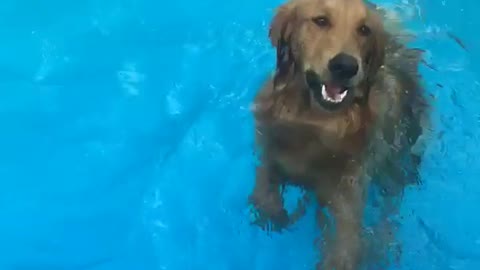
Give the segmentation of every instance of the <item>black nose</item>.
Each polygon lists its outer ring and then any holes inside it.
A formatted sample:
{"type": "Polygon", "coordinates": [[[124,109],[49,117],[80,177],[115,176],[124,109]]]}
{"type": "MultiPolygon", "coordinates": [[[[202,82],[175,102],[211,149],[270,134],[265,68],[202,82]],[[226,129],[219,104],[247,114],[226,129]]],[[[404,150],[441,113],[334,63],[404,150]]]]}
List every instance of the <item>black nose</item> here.
{"type": "Polygon", "coordinates": [[[350,79],[357,74],[359,68],[358,63],[356,59],[350,55],[343,53],[339,53],[329,61],[328,66],[330,72],[333,78],[336,79],[343,80],[350,79]]]}

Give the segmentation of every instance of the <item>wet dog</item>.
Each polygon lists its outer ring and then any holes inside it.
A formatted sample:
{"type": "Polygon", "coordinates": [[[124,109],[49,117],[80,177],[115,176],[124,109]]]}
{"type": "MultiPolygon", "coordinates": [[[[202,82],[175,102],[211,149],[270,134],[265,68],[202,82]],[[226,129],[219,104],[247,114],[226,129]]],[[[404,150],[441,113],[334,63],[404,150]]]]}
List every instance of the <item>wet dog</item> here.
{"type": "MultiPolygon", "coordinates": [[[[317,268],[343,270],[358,269],[362,255],[362,215],[366,201],[366,191],[372,185],[378,186],[385,201],[385,216],[395,210],[394,199],[399,198],[407,185],[417,182],[417,170],[421,160],[421,136],[428,112],[418,71],[422,51],[408,48],[391,33],[386,32],[382,16],[374,5],[360,0],[293,0],[280,6],[271,23],[269,37],[276,50],[276,71],[255,97],[254,110],[256,122],[256,143],[261,152],[261,164],[257,167],[255,188],[250,198],[258,213],[256,223],[263,226],[270,224],[273,230],[281,230],[297,220],[288,214],[283,205],[282,190],[283,185],[295,185],[313,193],[320,206],[328,209],[335,221],[335,233],[326,236],[325,256],[317,268]]],[[[327,225],[319,212],[319,221],[322,227],[327,225]]]]}

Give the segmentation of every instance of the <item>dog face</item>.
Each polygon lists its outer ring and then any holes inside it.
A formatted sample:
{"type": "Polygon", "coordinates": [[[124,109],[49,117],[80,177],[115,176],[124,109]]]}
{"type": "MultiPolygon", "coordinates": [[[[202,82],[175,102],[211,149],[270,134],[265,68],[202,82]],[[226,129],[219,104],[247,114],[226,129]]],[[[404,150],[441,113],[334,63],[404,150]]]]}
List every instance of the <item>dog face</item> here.
{"type": "Polygon", "coordinates": [[[275,89],[280,90],[286,86],[295,78],[301,77],[308,89],[312,100],[328,111],[335,111],[349,106],[356,96],[360,97],[368,95],[368,81],[372,79],[383,64],[384,59],[386,36],[379,16],[361,0],[293,0],[280,7],[272,22],[270,30],[270,38],[277,51],[277,69],[274,81],[275,89]]]}

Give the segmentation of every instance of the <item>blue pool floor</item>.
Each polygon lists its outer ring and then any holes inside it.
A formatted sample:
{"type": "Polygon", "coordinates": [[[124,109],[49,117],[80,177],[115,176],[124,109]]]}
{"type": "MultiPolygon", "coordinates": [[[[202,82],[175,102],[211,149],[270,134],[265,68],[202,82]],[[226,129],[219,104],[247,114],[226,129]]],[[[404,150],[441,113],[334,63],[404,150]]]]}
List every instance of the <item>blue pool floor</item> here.
{"type": "MultiPolygon", "coordinates": [[[[311,207],[303,219],[284,234],[268,234],[251,225],[246,199],[253,185],[254,169],[252,117],[249,108],[252,97],[274,66],[274,53],[267,39],[268,23],[279,1],[132,1],[78,1],[73,3],[51,0],[47,2],[31,1],[3,1],[0,8],[0,178],[0,270],[121,270],[125,269],[162,270],[311,269],[318,255],[313,241],[319,234],[311,207]]],[[[392,1],[389,6],[400,5],[402,11],[413,16],[409,26],[419,35],[413,45],[426,50],[426,60],[434,69],[422,66],[425,84],[434,101],[434,125],[421,173],[423,186],[407,190],[402,208],[398,239],[403,246],[399,264],[391,269],[454,270],[480,269],[480,218],[478,214],[480,165],[480,91],[479,74],[480,46],[475,33],[479,26],[478,3],[472,0],[414,1],[392,1]]]]}

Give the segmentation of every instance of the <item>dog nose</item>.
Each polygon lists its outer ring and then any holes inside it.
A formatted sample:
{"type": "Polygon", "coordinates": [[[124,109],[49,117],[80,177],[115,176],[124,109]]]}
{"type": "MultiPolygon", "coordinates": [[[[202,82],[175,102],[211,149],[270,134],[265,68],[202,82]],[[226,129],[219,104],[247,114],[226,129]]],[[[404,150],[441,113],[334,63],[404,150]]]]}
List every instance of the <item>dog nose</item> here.
{"type": "Polygon", "coordinates": [[[330,72],[333,78],[343,80],[350,79],[357,74],[359,68],[357,60],[353,56],[343,53],[339,53],[329,61],[328,66],[330,72]]]}

